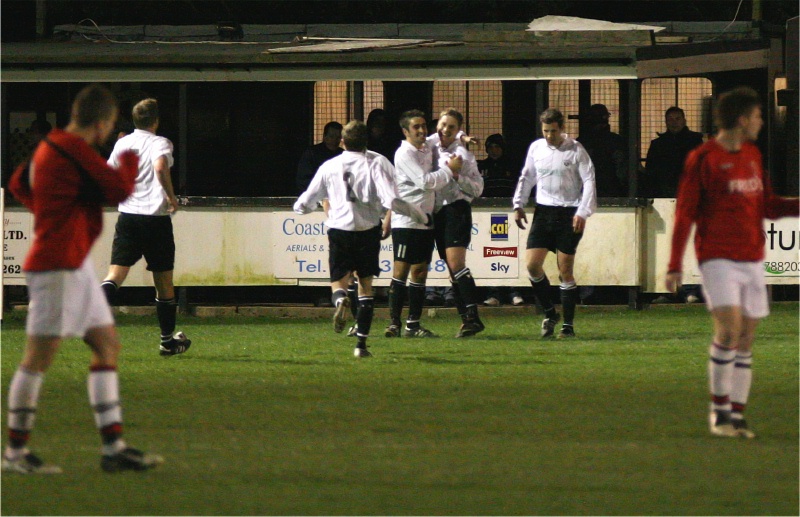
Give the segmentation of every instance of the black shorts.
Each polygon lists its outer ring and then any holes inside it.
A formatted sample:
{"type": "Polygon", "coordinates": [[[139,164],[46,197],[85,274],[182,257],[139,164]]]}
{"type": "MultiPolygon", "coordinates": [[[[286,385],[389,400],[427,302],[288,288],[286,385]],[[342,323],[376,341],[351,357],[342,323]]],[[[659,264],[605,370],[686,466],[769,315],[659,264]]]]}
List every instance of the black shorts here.
{"type": "Polygon", "coordinates": [[[431,262],[434,245],[434,231],[430,230],[402,228],[392,229],[392,234],[394,261],[404,262],[410,264],[428,264],[431,262]]]}
{"type": "Polygon", "coordinates": [[[332,228],[328,230],[329,252],[329,265],[331,282],[337,281],[355,271],[361,277],[378,276],[380,272],[379,261],[381,230],[381,226],[379,225],[371,229],[362,231],[349,231],[332,228]]]}
{"type": "Polygon", "coordinates": [[[445,259],[445,252],[446,248],[457,247],[462,247],[467,248],[471,242],[472,224],[472,212],[470,204],[465,200],[460,200],[450,204],[446,205],[439,210],[434,216],[434,227],[436,247],[441,258],[445,259]]]}
{"type": "Polygon", "coordinates": [[[154,272],[165,272],[174,270],[175,246],[171,216],[156,216],[120,213],[115,228],[115,233],[112,246],[111,264],[120,266],[131,267],[144,255],[147,265],[147,270],[154,272]]]}
{"type": "Polygon", "coordinates": [[[568,255],[575,255],[578,244],[584,233],[575,233],[573,229],[573,219],[578,207],[557,207],[542,205],[537,205],[535,211],[533,222],[530,229],[527,241],[527,249],[544,248],[554,252],[559,251],[568,255]]]}

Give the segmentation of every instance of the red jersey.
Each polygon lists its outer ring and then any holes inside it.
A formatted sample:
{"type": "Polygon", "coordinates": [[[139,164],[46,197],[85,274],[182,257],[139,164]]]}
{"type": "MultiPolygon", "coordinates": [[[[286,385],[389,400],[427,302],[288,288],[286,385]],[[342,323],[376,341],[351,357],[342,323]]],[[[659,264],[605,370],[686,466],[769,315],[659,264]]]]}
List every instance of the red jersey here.
{"type": "Polygon", "coordinates": [[[785,216],[798,216],[800,212],[800,199],[776,196],[772,191],[762,167],[762,157],[758,148],[751,142],[745,142],[738,152],[729,152],[713,139],[690,152],[686,160],[679,187],[669,268],[669,272],[680,272],[682,268],[682,259],[692,223],[696,223],[695,240],[695,253],[699,263],[716,258],[753,262],[764,259],[765,237],[763,233],[763,218],[775,219],[785,216]]]}
{"type": "Polygon", "coordinates": [[[86,172],[81,171],[73,161],[59,153],[54,146],[44,140],[39,144],[32,157],[28,174],[28,164],[20,165],[9,181],[9,191],[34,214],[34,235],[32,244],[23,266],[24,271],[46,271],[64,269],[76,269],[81,266],[102,229],[102,208],[104,204],[115,205],[128,197],[133,190],[138,168],[138,158],[132,153],[121,161],[119,169],[111,168],[103,158],[80,137],[59,129],[54,129],[47,138],[74,159],[86,172]],[[96,192],[95,199],[89,199],[84,195],[88,187],[96,192]],[[89,187],[92,181],[96,186],[89,187]]]}

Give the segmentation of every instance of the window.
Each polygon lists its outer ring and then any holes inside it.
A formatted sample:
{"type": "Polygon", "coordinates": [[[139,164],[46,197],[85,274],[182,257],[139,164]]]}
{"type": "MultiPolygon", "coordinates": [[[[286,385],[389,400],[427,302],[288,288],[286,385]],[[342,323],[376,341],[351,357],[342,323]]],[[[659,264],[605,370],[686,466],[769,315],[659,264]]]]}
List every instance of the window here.
{"type": "Polygon", "coordinates": [[[651,141],[666,130],[665,125],[664,114],[669,107],[677,106],[683,109],[687,120],[687,126],[690,130],[702,132],[703,100],[714,93],[710,79],[698,77],[686,78],[661,78],[647,79],[642,82],[641,99],[641,158],[646,157],[651,141]]]}
{"type": "Polygon", "coordinates": [[[619,85],[617,80],[612,79],[610,80],[591,80],[591,104],[604,104],[611,114],[609,122],[612,132],[616,133],[620,133],[620,118],[619,95],[619,85]]]}
{"type": "MultiPolygon", "coordinates": [[[[548,107],[558,108],[565,115],[565,132],[573,136],[579,136],[578,118],[579,114],[579,80],[554,80],[549,82],[549,98],[548,107]]],[[[616,79],[591,80],[591,95],[590,104],[604,104],[611,115],[609,121],[612,132],[619,133],[620,126],[619,91],[619,85],[616,79]]]]}
{"type": "MultiPolygon", "coordinates": [[[[490,135],[496,133],[502,133],[502,83],[498,81],[436,81],[433,87],[433,111],[431,118],[436,121],[440,112],[448,108],[454,108],[461,112],[464,117],[464,125],[462,129],[468,134],[478,137],[482,142],[490,135]]],[[[484,145],[470,148],[477,160],[484,159],[486,155],[484,145]]]]}
{"type": "MultiPolygon", "coordinates": [[[[314,86],[314,131],[313,142],[318,144],[322,139],[324,127],[329,121],[336,121],[344,125],[354,118],[355,111],[354,100],[354,81],[317,81],[314,86]]],[[[364,91],[364,122],[370,111],[377,108],[383,108],[384,100],[382,81],[363,81],[364,91]]]]}
{"type": "Polygon", "coordinates": [[[336,121],[344,125],[349,121],[350,115],[349,105],[350,89],[350,84],[346,81],[317,81],[314,86],[314,132],[313,143],[319,143],[322,139],[324,127],[329,121],[336,121]]]}

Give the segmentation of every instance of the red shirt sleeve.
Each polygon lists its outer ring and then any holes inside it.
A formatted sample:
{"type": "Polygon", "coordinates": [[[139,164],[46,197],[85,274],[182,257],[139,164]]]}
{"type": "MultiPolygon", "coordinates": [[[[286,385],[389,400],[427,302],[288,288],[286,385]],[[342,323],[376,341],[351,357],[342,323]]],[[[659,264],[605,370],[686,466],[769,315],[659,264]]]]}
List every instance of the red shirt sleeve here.
{"type": "Polygon", "coordinates": [[[702,147],[692,151],[687,157],[679,185],[677,197],[676,212],[674,223],[668,272],[681,272],[683,256],[685,251],[692,225],[696,219],[698,213],[702,187],[702,177],[703,157],[705,153],[700,152],[702,147]]]}
{"type": "Polygon", "coordinates": [[[85,146],[81,151],[80,161],[99,188],[107,204],[115,205],[123,201],[133,192],[135,180],[138,174],[138,156],[132,151],[123,152],[118,158],[119,167],[115,169],[108,165],[106,161],[89,147],[85,146]]]}
{"type": "Polygon", "coordinates": [[[10,179],[8,187],[13,196],[17,199],[30,210],[33,210],[33,202],[29,179],[23,180],[23,176],[27,176],[29,173],[28,169],[30,165],[30,162],[26,162],[19,165],[10,179]]]}

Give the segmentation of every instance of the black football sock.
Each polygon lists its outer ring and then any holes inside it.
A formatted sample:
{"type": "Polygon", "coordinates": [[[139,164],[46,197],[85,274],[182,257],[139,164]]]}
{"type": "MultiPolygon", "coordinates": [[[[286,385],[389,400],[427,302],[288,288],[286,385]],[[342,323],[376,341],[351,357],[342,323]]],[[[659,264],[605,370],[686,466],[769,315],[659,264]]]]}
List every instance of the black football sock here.
{"type": "Polygon", "coordinates": [[[100,284],[109,305],[114,305],[114,303],[119,286],[113,281],[109,280],[105,280],[100,284]]]}
{"type": "Polygon", "coordinates": [[[545,273],[540,279],[534,279],[533,277],[529,277],[534,293],[546,315],[549,319],[555,317],[556,311],[550,297],[550,283],[545,273]]]}
{"type": "Polygon", "coordinates": [[[457,281],[456,281],[451,278],[451,283],[453,295],[458,313],[462,320],[462,323],[466,323],[468,321],[468,317],[467,308],[463,298],[460,291],[460,287],[457,281]]]}
{"type": "Polygon", "coordinates": [[[406,325],[407,328],[411,329],[419,327],[424,304],[425,294],[425,285],[419,283],[409,282],[408,289],[409,310],[406,325]]]}
{"type": "Polygon", "coordinates": [[[333,304],[334,308],[337,307],[340,302],[340,300],[347,297],[347,292],[343,289],[338,289],[333,291],[331,297],[331,303],[333,304]]]}
{"type": "Polygon", "coordinates": [[[477,287],[469,269],[466,267],[454,275],[458,286],[458,291],[465,307],[465,313],[468,321],[473,321],[478,319],[478,315],[477,302],[478,298],[477,293],[477,287]]]}
{"type": "Polygon", "coordinates": [[[563,315],[563,324],[572,326],[574,321],[575,309],[577,304],[578,294],[578,290],[574,281],[569,283],[562,283],[560,287],[560,293],[563,315]]]}
{"type": "Polygon", "coordinates": [[[405,303],[406,293],[406,287],[405,282],[395,278],[393,278],[389,287],[388,294],[389,310],[390,314],[391,324],[399,327],[401,324],[401,320],[402,310],[405,303]]]}
{"type": "Polygon", "coordinates": [[[358,282],[354,279],[348,286],[347,291],[347,295],[350,301],[350,307],[353,318],[357,320],[357,314],[359,305],[358,288],[358,282]]]}
{"type": "Polygon", "coordinates": [[[374,313],[374,298],[371,296],[361,296],[358,301],[357,328],[358,347],[363,348],[361,345],[366,343],[366,339],[369,335],[374,313]]]}
{"type": "Polygon", "coordinates": [[[176,324],[176,320],[177,306],[174,298],[163,300],[156,298],[157,315],[161,332],[162,341],[168,341],[172,339],[172,335],[175,330],[176,324]]]}

